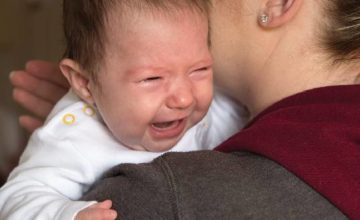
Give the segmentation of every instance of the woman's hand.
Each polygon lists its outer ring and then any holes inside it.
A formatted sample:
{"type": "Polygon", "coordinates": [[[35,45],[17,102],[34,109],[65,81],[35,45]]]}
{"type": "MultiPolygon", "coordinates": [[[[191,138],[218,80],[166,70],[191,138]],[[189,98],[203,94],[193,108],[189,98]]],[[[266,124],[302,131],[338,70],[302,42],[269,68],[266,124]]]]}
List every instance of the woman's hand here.
{"type": "Polygon", "coordinates": [[[19,118],[19,122],[21,126],[31,133],[37,128],[41,126],[43,122],[57,101],[67,92],[69,85],[64,77],[61,73],[57,64],[45,61],[33,60],[26,63],[25,70],[12,71],[10,75],[10,80],[14,87],[13,92],[13,99],[31,113],[31,115],[21,115],[19,118]]]}
{"type": "Polygon", "coordinates": [[[100,203],[97,203],[82,210],[76,215],[75,220],[115,220],[117,216],[117,215],[116,211],[111,209],[112,203],[109,199],[105,201],[100,203]]]}

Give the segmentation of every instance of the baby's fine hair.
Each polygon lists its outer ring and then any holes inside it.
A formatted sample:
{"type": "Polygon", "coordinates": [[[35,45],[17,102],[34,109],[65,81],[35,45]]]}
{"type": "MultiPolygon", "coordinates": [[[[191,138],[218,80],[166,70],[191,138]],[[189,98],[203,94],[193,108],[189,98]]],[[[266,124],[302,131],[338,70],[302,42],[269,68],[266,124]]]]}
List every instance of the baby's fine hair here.
{"type": "Polygon", "coordinates": [[[360,0],[325,0],[325,8],[324,19],[327,24],[322,38],[326,49],[330,52],[331,56],[338,62],[356,60],[360,59],[360,0]]]}
{"type": "Polygon", "coordinates": [[[96,81],[96,73],[104,55],[106,36],[106,23],[112,8],[120,9],[115,12],[125,16],[130,16],[134,12],[152,12],[153,14],[162,13],[167,13],[170,17],[177,12],[184,10],[191,10],[196,13],[202,14],[208,18],[210,7],[210,0],[63,0],[63,25],[66,43],[66,49],[64,57],[72,59],[78,62],[82,68],[88,72],[93,80],[96,81]]]}

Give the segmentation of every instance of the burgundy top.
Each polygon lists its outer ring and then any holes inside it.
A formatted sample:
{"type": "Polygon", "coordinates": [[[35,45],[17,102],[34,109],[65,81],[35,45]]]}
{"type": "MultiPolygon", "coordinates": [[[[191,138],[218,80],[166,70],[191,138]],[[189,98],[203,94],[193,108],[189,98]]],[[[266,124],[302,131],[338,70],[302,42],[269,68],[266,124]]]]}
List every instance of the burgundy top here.
{"type": "Polygon", "coordinates": [[[251,121],[244,129],[215,149],[222,152],[247,151],[262,155],[280,164],[288,170],[296,175],[324,196],[349,217],[353,219],[360,219],[360,85],[352,85],[348,86],[336,86],[313,89],[284,99],[268,108],[251,121]]]}

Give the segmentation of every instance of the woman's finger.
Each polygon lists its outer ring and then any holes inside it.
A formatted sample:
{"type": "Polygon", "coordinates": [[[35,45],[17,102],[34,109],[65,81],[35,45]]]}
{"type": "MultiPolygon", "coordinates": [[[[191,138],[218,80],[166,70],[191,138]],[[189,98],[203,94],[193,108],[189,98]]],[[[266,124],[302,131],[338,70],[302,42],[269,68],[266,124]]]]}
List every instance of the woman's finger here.
{"type": "Polygon", "coordinates": [[[23,115],[19,117],[19,122],[20,126],[24,128],[24,129],[30,133],[31,133],[41,126],[43,125],[43,121],[35,117],[27,115],[23,115]]]}
{"type": "Polygon", "coordinates": [[[25,71],[34,76],[40,79],[54,83],[65,88],[68,88],[69,86],[68,82],[62,74],[57,63],[47,62],[49,61],[35,60],[31,60],[26,63],[25,67],[25,71]]]}
{"type": "Polygon", "coordinates": [[[54,104],[66,93],[68,89],[48,81],[37,78],[24,71],[13,71],[10,75],[10,80],[13,85],[14,85],[15,89],[18,88],[25,90],[30,93],[38,97],[50,102],[54,104]]]}
{"type": "Polygon", "coordinates": [[[42,119],[45,119],[53,108],[54,104],[38,97],[33,95],[33,94],[21,89],[14,89],[13,92],[13,99],[26,109],[27,109],[37,116],[42,119]]]}

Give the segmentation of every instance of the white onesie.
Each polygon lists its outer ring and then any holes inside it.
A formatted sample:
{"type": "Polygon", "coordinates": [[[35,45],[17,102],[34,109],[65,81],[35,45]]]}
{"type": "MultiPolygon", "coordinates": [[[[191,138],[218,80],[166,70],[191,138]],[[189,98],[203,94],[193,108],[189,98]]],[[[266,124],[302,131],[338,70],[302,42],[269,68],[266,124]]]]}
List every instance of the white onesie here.
{"type": "MultiPolygon", "coordinates": [[[[71,91],[62,98],[49,116],[43,127],[33,133],[17,168],[11,173],[7,182],[0,190],[0,219],[5,220],[51,220],[71,220],[81,210],[96,202],[77,201],[89,188],[99,178],[108,170],[114,166],[123,163],[138,163],[149,162],[164,153],[131,150],[117,142],[94,110],[82,101],[71,91]]],[[[217,93],[214,98],[209,111],[203,120],[187,131],[183,137],[170,151],[185,151],[208,150],[213,148],[241,129],[245,125],[246,115],[245,111],[231,100],[217,93]]]]}

